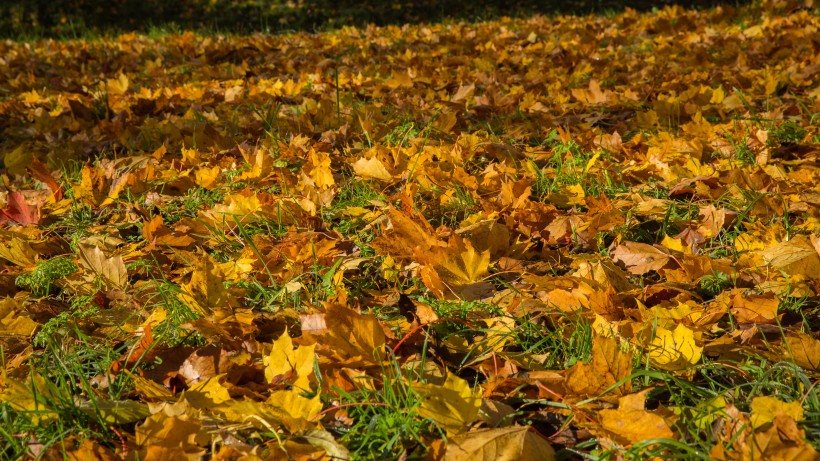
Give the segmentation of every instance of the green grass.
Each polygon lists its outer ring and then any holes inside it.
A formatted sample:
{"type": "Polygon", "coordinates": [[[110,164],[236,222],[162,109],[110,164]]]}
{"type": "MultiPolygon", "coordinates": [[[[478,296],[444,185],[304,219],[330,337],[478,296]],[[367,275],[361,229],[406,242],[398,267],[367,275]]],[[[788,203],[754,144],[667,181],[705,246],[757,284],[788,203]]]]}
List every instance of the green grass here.
{"type": "Polygon", "coordinates": [[[41,261],[31,272],[17,276],[15,283],[20,288],[30,290],[33,296],[41,297],[46,296],[56,290],[56,282],[64,277],[76,272],[78,268],[71,257],[63,256],[41,261]]]}
{"type": "Polygon", "coordinates": [[[439,437],[445,436],[444,432],[433,420],[420,416],[419,411],[422,400],[421,396],[410,386],[410,382],[419,379],[417,372],[398,363],[395,357],[390,356],[382,368],[378,377],[364,376],[359,377],[359,388],[351,392],[337,389],[340,395],[338,408],[346,413],[353,423],[348,426],[335,429],[350,451],[352,460],[423,459],[428,448],[425,441],[432,435],[439,437]]]}
{"type": "Polygon", "coordinates": [[[149,414],[146,406],[125,404],[118,409],[109,402],[121,400],[133,387],[127,374],[110,375],[108,370],[112,362],[120,357],[121,352],[82,333],[78,328],[74,327],[62,334],[54,334],[42,337],[42,348],[29,358],[30,371],[27,377],[16,382],[25,387],[5,389],[20,389],[20,393],[0,404],[0,456],[4,459],[17,459],[28,453],[30,442],[34,440],[43,445],[44,450],[54,448],[60,454],[63,442],[72,437],[80,439],[90,438],[113,443],[117,438],[115,431],[118,425],[132,423],[149,414]],[[99,386],[99,382],[107,382],[103,389],[99,386]]]}

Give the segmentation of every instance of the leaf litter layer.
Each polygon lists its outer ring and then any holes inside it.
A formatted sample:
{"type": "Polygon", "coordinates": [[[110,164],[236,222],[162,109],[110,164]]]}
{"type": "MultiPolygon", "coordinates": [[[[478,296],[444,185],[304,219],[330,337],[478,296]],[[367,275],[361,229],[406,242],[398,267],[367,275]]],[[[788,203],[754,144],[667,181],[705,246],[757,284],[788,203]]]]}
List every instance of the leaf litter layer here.
{"type": "Polygon", "coordinates": [[[72,459],[518,459],[655,457],[705,459],[816,459],[820,409],[816,386],[820,370],[820,201],[818,156],[820,21],[814,12],[785,1],[695,12],[676,8],[606,17],[559,17],[358,29],[279,36],[124,35],[104,40],[0,42],[0,119],[3,159],[0,331],[4,368],[0,388],[0,433],[3,458],[67,456],[72,459]]]}

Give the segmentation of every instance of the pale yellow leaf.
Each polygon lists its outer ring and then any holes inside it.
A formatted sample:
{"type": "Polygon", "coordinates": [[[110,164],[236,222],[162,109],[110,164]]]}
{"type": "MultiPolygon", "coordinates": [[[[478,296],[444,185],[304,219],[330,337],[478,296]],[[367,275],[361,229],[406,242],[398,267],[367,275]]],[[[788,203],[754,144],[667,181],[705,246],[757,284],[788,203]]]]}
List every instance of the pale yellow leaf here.
{"type": "Polygon", "coordinates": [[[126,268],[121,256],[117,255],[108,258],[98,246],[83,244],[79,244],[79,262],[81,267],[97,276],[107,289],[123,289],[127,286],[128,278],[126,268]]]}
{"type": "Polygon", "coordinates": [[[387,170],[382,162],[377,157],[373,157],[369,158],[361,158],[352,164],[353,169],[356,174],[357,175],[363,178],[369,178],[387,181],[392,180],[392,175],[387,170]]]}

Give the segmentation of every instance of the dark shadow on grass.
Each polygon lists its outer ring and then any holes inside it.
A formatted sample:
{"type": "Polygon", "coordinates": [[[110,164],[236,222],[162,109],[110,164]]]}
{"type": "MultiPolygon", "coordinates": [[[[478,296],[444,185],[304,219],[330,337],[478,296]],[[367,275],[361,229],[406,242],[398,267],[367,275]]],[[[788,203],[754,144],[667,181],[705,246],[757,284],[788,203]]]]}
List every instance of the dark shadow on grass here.
{"type": "Polygon", "coordinates": [[[100,0],[30,0],[0,2],[0,38],[45,37],[68,38],[129,31],[146,32],[152,29],[242,33],[294,31],[313,31],[349,25],[360,26],[370,24],[384,25],[441,21],[447,19],[472,21],[507,16],[520,16],[536,14],[608,14],[620,11],[627,7],[640,10],[648,10],[675,4],[687,8],[706,8],[721,4],[736,5],[744,1],[691,0],[687,1],[664,0],[660,1],[584,0],[567,1],[433,0],[408,1],[302,0],[100,0]]]}

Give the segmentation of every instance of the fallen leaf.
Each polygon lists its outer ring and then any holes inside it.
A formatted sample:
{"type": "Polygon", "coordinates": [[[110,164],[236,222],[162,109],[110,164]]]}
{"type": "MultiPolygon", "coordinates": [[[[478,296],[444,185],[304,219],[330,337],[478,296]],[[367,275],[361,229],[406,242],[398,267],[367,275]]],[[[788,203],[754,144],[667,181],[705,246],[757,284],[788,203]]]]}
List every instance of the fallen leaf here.
{"type": "Polygon", "coordinates": [[[28,169],[33,177],[47,186],[50,190],[52,194],[52,198],[54,202],[60,201],[63,197],[64,193],[63,187],[59,185],[54,177],[48,169],[46,165],[39,160],[35,158],[28,167],[28,169]]]}
{"type": "Polygon", "coordinates": [[[36,330],[39,326],[39,324],[26,315],[22,315],[21,308],[16,300],[12,298],[7,297],[0,300],[0,335],[9,336],[30,337],[36,330]]]}
{"type": "Polygon", "coordinates": [[[412,388],[421,395],[422,401],[418,413],[423,417],[430,418],[446,430],[449,436],[455,435],[465,431],[468,425],[476,420],[481,406],[481,399],[480,394],[474,392],[466,381],[450,373],[443,384],[439,385],[427,383],[413,383],[412,388]]]}
{"type": "MultiPolygon", "coordinates": [[[[565,387],[574,395],[584,397],[596,397],[632,373],[632,354],[622,351],[616,340],[612,338],[595,335],[593,339],[592,350],[592,364],[587,364],[580,361],[567,370],[565,387]]],[[[618,394],[630,393],[632,384],[627,380],[616,389],[618,394]]]]}
{"type": "Polygon", "coordinates": [[[669,254],[653,246],[641,243],[633,242],[624,242],[611,252],[612,259],[616,262],[622,263],[631,274],[641,275],[653,271],[658,271],[665,267],[671,258],[669,254]]]}
{"type": "Polygon", "coordinates": [[[555,459],[555,451],[548,442],[534,432],[531,428],[524,426],[510,426],[510,427],[491,429],[482,429],[461,434],[450,438],[444,456],[444,461],[551,461],[555,459]]]}
{"type": "Polygon", "coordinates": [[[664,418],[651,412],[641,409],[620,408],[616,410],[604,409],[599,412],[601,428],[614,435],[624,445],[652,439],[673,438],[674,434],[664,418]]]}
{"type": "Polygon", "coordinates": [[[750,405],[751,411],[751,416],[750,420],[754,429],[756,429],[774,420],[777,416],[784,415],[796,421],[802,421],[804,417],[801,403],[797,401],[787,403],[775,397],[765,396],[762,396],[753,398],[750,405]]]}
{"type": "Polygon", "coordinates": [[[128,286],[128,279],[127,270],[121,256],[106,257],[103,251],[97,246],[85,244],[78,245],[79,262],[81,267],[85,270],[95,275],[98,280],[104,285],[107,290],[116,289],[122,290],[128,286]]]}
{"type": "Polygon", "coordinates": [[[780,349],[782,356],[791,360],[805,369],[815,372],[820,372],[820,341],[805,333],[799,332],[794,332],[786,334],[785,343],[780,349]]]}
{"type": "Polygon", "coordinates": [[[189,281],[181,286],[182,291],[179,295],[181,300],[203,315],[210,313],[213,309],[227,306],[231,298],[228,290],[224,285],[225,275],[221,269],[212,259],[209,255],[205,254],[200,256],[189,281]]]}
{"type": "Polygon", "coordinates": [[[352,168],[357,175],[363,178],[370,178],[384,181],[388,181],[392,179],[392,175],[387,170],[382,162],[377,157],[372,157],[368,158],[361,158],[352,164],[352,168]]]}
{"type": "Polygon", "coordinates": [[[31,207],[26,201],[25,197],[21,192],[13,191],[8,193],[8,200],[6,209],[0,210],[0,222],[12,222],[25,225],[37,224],[40,219],[40,213],[38,207],[31,207]]]}
{"type": "Polygon", "coordinates": [[[682,324],[678,324],[674,330],[668,330],[659,326],[651,343],[649,354],[654,364],[661,368],[672,371],[683,370],[688,368],[700,361],[703,348],[696,345],[693,331],[682,324]]]}
{"type": "Polygon", "coordinates": [[[39,258],[38,252],[32,248],[29,240],[18,234],[4,229],[0,229],[0,257],[19,266],[31,266],[35,265],[39,258]]]}
{"type": "Polygon", "coordinates": [[[287,329],[274,343],[270,354],[264,358],[265,370],[265,378],[268,383],[276,383],[287,382],[297,389],[310,392],[310,382],[314,374],[315,344],[304,346],[295,347],[289,335],[287,329]]]}

